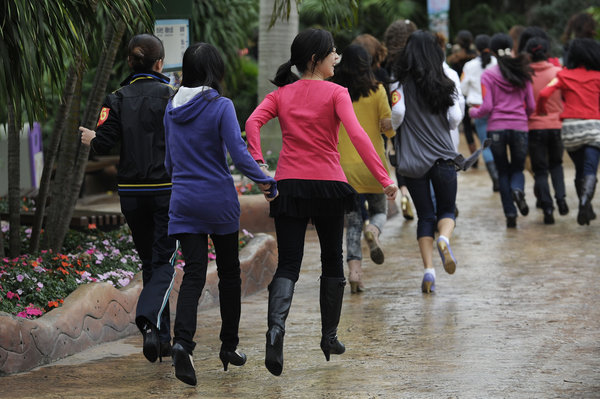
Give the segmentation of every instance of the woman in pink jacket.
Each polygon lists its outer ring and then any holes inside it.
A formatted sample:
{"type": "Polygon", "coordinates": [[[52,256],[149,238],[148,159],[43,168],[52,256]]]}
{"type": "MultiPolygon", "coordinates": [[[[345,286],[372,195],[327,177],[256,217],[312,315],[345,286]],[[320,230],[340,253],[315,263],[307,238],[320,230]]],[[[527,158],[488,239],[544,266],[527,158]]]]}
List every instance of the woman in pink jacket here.
{"type": "Polygon", "coordinates": [[[354,209],[356,192],[348,183],[340,163],[340,156],[337,149],[339,124],[343,123],[353,144],[368,168],[381,185],[387,197],[394,200],[398,188],[390,178],[369,137],[358,121],[347,89],[324,79],[334,75],[334,66],[339,60],[331,33],[318,29],[307,29],[297,35],[292,44],[290,60],[280,66],[273,82],[279,88],[266,96],[246,122],[246,131],[250,153],[258,163],[264,163],[260,142],[260,128],[271,119],[278,117],[282,133],[282,145],[275,176],[280,196],[271,203],[270,215],[274,217],[279,254],[277,270],[269,287],[268,320],[265,365],[272,374],[280,375],[283,368],[283,343],[286,319],[290,308],[295,284],[298,279],[303,255],[304,239],[308,222],[312,221],[318,234],[321,248],[322,275],[320,281],[320,301],[322,328],[321,348],[328,361],[331,354],[342,354],[346,349],[336,336],[341,310],[345,282],[343,266],[342,245],[345,212],[354,209]],[[301,73],[300,78],[290,70],[293,65],[301,73]]]}
{"type": "Polygon", "coordinates": [[[506,221],[507,228],[516,228],[517,210],[524,216],[528,215],[529,209],[525,200],[524,185],[525,181],[523,173],[528,143],[528,117],[534,110],[535,104],[531,82],[531,73],[526,56],[522,54],[512,58],[511,51],[513,43],[509,35],[498,33],[491,38],[490,49],[497,58],[498,65],[484,71],[481,78],[483,102],[480,107],[472,107],[469,111],[471,118],[481,118],[489,115],[487,128],[488,136],[492,141],[491,150],[498,170],[501,199],[506,221]]]}
{"type": "MultiPolygon", "coordinates": [[[[550,174],[559,214],[566,215],[569,210],[565,199],[566,195],[562,162],[564,149],[560,132],[562,124],[559,116],[563,109],[559,93],[555,93],[549,100],[546,115],[541,115],[535,112],[529,116],[529,153],[535,181],[534,190],[543,211],[545,224],[554,224],[553,212],[554,208],[548,181],[548,174],[550,174]]],[[[540,92],[548,83],[554,79],[561,68],[555,66],[548,61],[549,42],[541,37],[533,37],[526,42],[524,49],[532,61],[530,65],[533,70],[532,83],[536,102],[540,92]]]]}

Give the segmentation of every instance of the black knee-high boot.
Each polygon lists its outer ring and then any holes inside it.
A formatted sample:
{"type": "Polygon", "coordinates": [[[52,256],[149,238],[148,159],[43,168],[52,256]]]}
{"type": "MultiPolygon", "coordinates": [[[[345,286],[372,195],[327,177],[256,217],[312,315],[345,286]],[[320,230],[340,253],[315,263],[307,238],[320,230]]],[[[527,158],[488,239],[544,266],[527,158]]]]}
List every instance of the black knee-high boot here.
{"type": "Polygon", "coordinates": [[[494,161],[488,161],[490,162],[486,162],[486,167],[491,179],[493,183],[493,191],[498,193],[499,189],[499,178],[497,169],[495,164],[494,161]]]}
{"type": "Polygon", "coordinates": [[[272,374],[278,376],[282,373],[283,367],[283,345],[285,330],[285,322],[288,315],[292,300],[295,284],[292,280],[285,278],[274,278],[269,286],[268,319],[268,330],[266,334],[266,347],[265,366],[272,374]]]}
{"type": "Polygon", "coordinates": [[[341,354],[345,352],[345,346],[337,339],[337,328],[339,323],[343,298],[344,289],[346,282],[344,278],[330,278],[322,276],[320,284],[320,304],[322,324],[322,337],[320,346],[328,362],[330,359],[330,354],[341,354]]]}
{"type": "Polygon", "coordinates": [[[596,184],[597,180],[595,175],[586,175],[581,181],[580,190],[577,192],[580,193],[579,211],[577,219],[579,225],[583,225],[587,224],[588,226],[591,220],[595,219],[595,215],[592,206],[592,201],[595,191],[596,184]]]}

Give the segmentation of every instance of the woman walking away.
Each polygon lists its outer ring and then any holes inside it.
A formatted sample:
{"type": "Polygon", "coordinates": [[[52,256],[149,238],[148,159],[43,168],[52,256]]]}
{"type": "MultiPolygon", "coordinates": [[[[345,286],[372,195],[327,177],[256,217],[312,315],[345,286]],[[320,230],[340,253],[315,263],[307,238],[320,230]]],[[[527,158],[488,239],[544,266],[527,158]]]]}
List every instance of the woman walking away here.
{"type": "Polygon", "coordinates": [[[561,136],[565,147],[575,166],[575,186],[579,201],[579,209],[577,221],[580,225],[589,225],[590,221],[596,218],[592,206],[597,180],[597,173],[600,156],[600,104],[598,100],[600,96],[600,43],[592,39],[584,38],[576,38],[571,43],[566,68],[558,72],[556,79],[551,81],[540,93],[537,112],[543,115],[551,110],[550,101],[551,97],[556,90],[560,90],[564,103],[564,110],[561,114],[562,124],[561,136]]]}
{"type": "Polygon", "coordinates": [[[456,152],[450,134],[450,130],[457,127],[463,117],[457,97],[456,85],[445,73],[443,67],[444,55],[434,36],[430,33],[419,30],[413,33],[408,40],[402,56],[394,69],[394,76],[398,77],[398,82],[392,86],[392,95],[399,100],[392,106],[392,126],[399,129],[400,149],[397,154],[398,171],[406,178],[406,183],[415,204],[418,219],[417,232],[417,239],[424,267],[424,275],[421,286],[423,294],[435,291],[435,270],[433,266],[433,244],[436,228],[440,232],[436,243],[444,268],[450,274],[454,274],[456,267],[456,261],[450,246],[450,239],[455,226],[455,205],[457,189],[457,167],[463,169],[467,167],[464,158],[456,152]],[[434,194],[436,202],[435,208],[433,201],[434,194]],[[431,186],[434,192],[432,196],[431,186]]]}
{"type": "MultiPolygon", "coordinates": [[[[391,112],[385,88],[382,84],[377,82],[370,66],[371,57],[363,47],[357,44],[347,46],[342,55],[342,60],[336,67],[332,81],[348,88],[354,110],[361,125],[366,131],[382,162],[386,166],[384,142],[379,125],[385,120],[390,120],[391,112]]],[[[367,200],[369,219],[364,228],[364,232],[369,248],[371,260],[378,265],[384,263],[384,253],[379,242],[379,236],[387,219],[387,199],[379,183],[365,165],[350,139],[345,127],[340,125],[338,150],[340,154],[340,162],[350,185],[367,200]]],[[[362,281],[362,263],[361,234],[363,230],[362,216],[358,208],[347,214],[346,255],[349,271],[349,280],[352,293],[362,292],[364,288],[362,281]]],[[[389,129],[383,133],[389,138],[395,136],[395,130],[389,129]]]]}
{"type": "MultiPolygon", "coordinates": [[[[554,93],[548,102],[546,115],[539,115],[536,111],[529,116],[529,137],[528,144],[531,163],[535,181],[534,186],[534,192],[538,195],[543,212],[545,224],[554,224],[553,209],[553,203],[548,182],[548,174],[550,174],[555,193],[559,214],[564,215],[568,213],[568,208],[565,198],[566,194],[562,161],[564,149],[561,138],[560,130],[562,125],[559,116],[563,109],[559,93],[554,93]]],[[[540,92],[548,83],[554,79],[561,68],[555,66],[548,61],[549,42],[541,37],[533,37],[525,44],[525,50],[532,62],[530,65],[534,72],[532,79],[534,94],[536,102],[540,92]]]]}
{"type": "Polygon", "coordinates": [[[260,128],[271,119],[278,117],[282,132],[282,146],[275,176],[280,194],[271,204],[270,215],[274,217],[279,254],[277,270],[269,286],[268,320],[265,365],[272,374],[280,375],[283,368],[283,343],[286,319],[290,308],[295,284],[298,280],[303,254],[305,233],[309,219],[313,222],[318,235],[321,249],[322,274],[320,282],[320,301],[322,328],[321,348],[327,360],[334,354],[343,354],[346,348],[337,338],[337,328],[340,318],[345,281],[343,268],[342,245],[345,211],[354,209],[356,192],[348,183],[339,162],[339,154],[337,150],[339,124],[342,122],[365,164],[377,179],[390,199],[394,199],[398,188],[390,178],[371,142],[356,118],[347,89],[325,80],[333,75],[338,58],[331,34],[325,30],[307,29],[297,35],[292,44],[290,60],[280,66],[273,82],[279,88],[266,96],[246,122],[246,131],[250,152],[256,161],[263,162],[260,140],[260,128]],[[300,78],[291,71],[292,65],[301,73],[300,78]]]}
{"type": "Polygon", "coordinates": [[[118,170],[118,187],[121,209],[131,230],[136,249],[142,263],[143,287],[136,306],[136,324],[143,336],[143,353],[148,361],[153,362],[171,354],[170,312],[168,300],[174,276],[173,258],[176,250],[176,241],[168,236],[169,204],[171,193],[171,179],[164,166],[165,152],[163,118],[166,105],[173,92],[167,77],[161,73],[165,54],[163,44],[156,36],[149,34],[138,34],[131,39],[128,46],[128,63],[133,72],[121,83],[121,88],[108,95],[104,101],[95,132],[80,126],[82,144],[90,145],[92,151],[98,154],[106,154],[120,141],[120,158],[118,170]]]}
{"type": "MultiPolygon", "coordinates": [[[[496,58],[492,54],[489,47],[491,37],[487,35],[477,35],[475,38],[475,44],[478,54],[476,58],[467,62],[463,68],[463,73],[461,79],[461,89],[466,98],[468,108],[480,106],[482,102],[481,81],[481,76],[484,70],[491,68],[497,64],[496,58]]],[[[483,150],[483,158],[488,172],[492,181],[492,187],[494,192],[499,191],[498,173],[494,161],[491,149],[487,148],[483,150]]],[[[477,136],[482,144],[487,137],[487,117],[473,119],[477,136]]]]}
{"type": "Polygon", "coordinates": [[[531,71],[526,55],[520,54],[513,58],[511,54],[512,40],[507,34],[497,33],[491,38],[490,49],[496,57],[499,64],[483,72],[481,79],[483,97],[481,107],[472,107],[469,111],[472,118],[479,118],[488,117],[487,135],[492,141],[491,148],[495,164],[498,170],[501,200],[506,220],[507,228],[516,228],[517,210],[524,216],[528,215],[529,209],[525,198],[524,185],[525,181],[523,172],[527,153],[528,139],[528,117],[534,110],[535,104],[531,82],[531,71]]]}
{"type": "Polygon", "coordinates": [[[197,381],[193,364],[192,354],[195,346],[194,337],[197,321],[197,306],[206,280],[209,234],[214,244],[219,281],[219,300],[222,322],[220,336],[222,343],[219,355],[226,372],[229,363],[241,367],[246,361],[246,356],[237,350],[241,292],[240,265],[238,254],[240,207],[237,194],[227,161],[227,152],[240,171],[257,183],[266,195],[276,195],[275,180],[265,175],[250,155],[242,138],[232,102],[221,95],[221,83],[224,76],[224,63],[217,49],[208,43],[198,43],[189,47],[183,55],[182,86],[168,104],[164,120],[165,127],[166,151],[165,166],[172,177],[173,187],[170,208],[169,235],[180,241],[185,262],[183,278],[179,292],[174,330],[173,361],[177,378],[187,384],[196,385],[197,381]]]}

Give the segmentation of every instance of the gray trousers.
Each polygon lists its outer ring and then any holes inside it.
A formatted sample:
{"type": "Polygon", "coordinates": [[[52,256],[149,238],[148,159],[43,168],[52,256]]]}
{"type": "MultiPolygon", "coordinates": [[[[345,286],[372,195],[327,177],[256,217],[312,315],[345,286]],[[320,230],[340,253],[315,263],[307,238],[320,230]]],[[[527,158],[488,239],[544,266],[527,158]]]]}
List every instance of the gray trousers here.
{"type": "MultiPolygon", "coordinates": [[[[362,260],[361,238],[364,222],[361,209],[365,204],[359,203],[356,210],[347,214],[346,219],[347,224],[346,239],[347,253],[346,260],[362,260]]],[[[383,227],[387,219],[387,199],[385,194],[370,194],[368,193],[357,196],[359,202],[366,199],[369,223],[377,227],[381,233],[383,227]]]]}

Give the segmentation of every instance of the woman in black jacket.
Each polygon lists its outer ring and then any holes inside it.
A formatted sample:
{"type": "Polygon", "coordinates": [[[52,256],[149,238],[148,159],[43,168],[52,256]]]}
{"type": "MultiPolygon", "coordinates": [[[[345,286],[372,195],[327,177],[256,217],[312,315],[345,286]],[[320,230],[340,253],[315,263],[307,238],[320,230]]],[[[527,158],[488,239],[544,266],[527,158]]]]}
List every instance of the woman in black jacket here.
{"type": "Polygon", "coordinates": [[[163,118],[167,102],[174,92],[167,77],[161,74],[165,52],[161,40],[150,34],[141,34],[133,37],[128,46],[128,62],[133,71],[121,84],[121,88],[107,96],[102,107],[96,131],[80,127],[82,144],[88,144],[95,153],[105,154],[120,141],[121,147],[118,174],[118,188],[122,211],[132,232],[133,239],[142,263],[143,287],[137,305],[135,321],[143,336],[143,354],[151,363],[164,356],[170,356],[171,350],[170,322],[168,300],[174,276],[173,261],[177,242],[167,235],[171,182],[164,165],[165,149],[163,118]]]}

